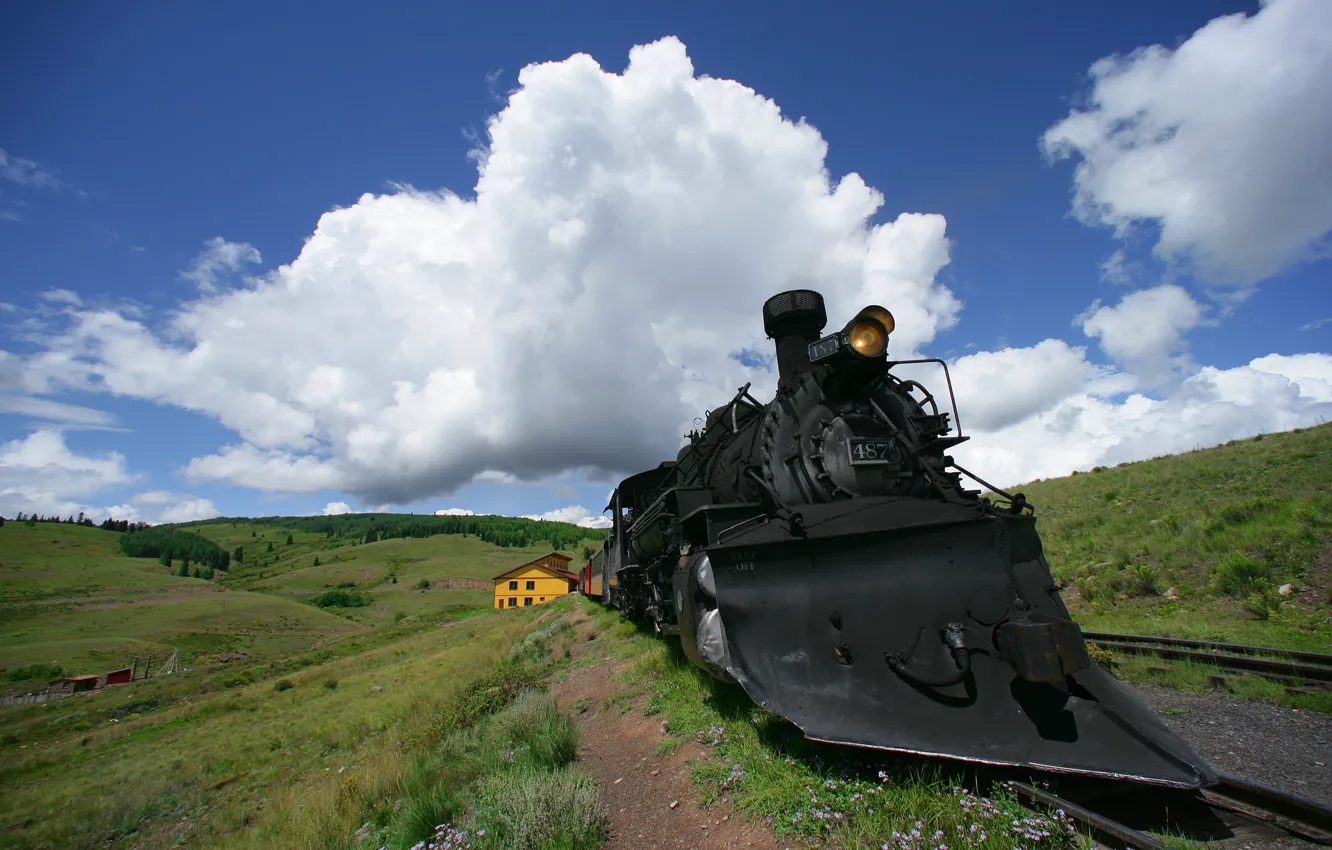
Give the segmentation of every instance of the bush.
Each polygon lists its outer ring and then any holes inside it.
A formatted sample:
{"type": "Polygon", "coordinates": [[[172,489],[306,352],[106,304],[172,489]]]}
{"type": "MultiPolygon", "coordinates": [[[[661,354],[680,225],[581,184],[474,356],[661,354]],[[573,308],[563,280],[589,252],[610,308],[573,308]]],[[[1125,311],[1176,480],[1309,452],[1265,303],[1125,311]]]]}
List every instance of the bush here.
{"type": "Polygon", "coordinates": [[[364,607],[372,604],[373,600],[369,595],[352,593],[344,589],[335,589],[323,593],[313,598],[312,603],[318,607],[324,608],[335,607],[364,607]]]}
{"type": "Polygon", "coordinates": [[[1244,597],[1259,591],[1270,585],[1271,574],[1269,565],[1236,552],[1232,552],[1223,557],[1214,568],[1214,578],[1219,591],[1231,597],[1244,597]]]}
{"type": "Polygon", "coordinates": [[[531,762],[533,766],[547,770],[554,770],[573,761],[576,754],[578,735],[572,716],[559,710],[553,695],[533,690],[523,690],[515,702],[496,718],[497,727],[511,748],[508,757],[509,761],[531,762]]]}
{"type": "Polygon", "coordinates": [[[485,846],[534,848],[543,847],[592,848],[601,846],[605,836],[606,815],[600,803],[595,782],[587,773],[576,767],[564,767],[552,773],[534,770],[517,770],[489,775],[478,782],[473,818],[476,826],[485,830],[485,846]]]}
{"type": "Polygon", "coordinates": [[[36,679],[53,679],[63,676],[64,672],[60,665],[56,664],[36,663],[26,667],[9,670],[4,673],[4,681],[9,682],[15,682],[36,679]]]}
{"type": "Polygon", "coordinates": [[[277,681],[274,686],[274,691],[279,692],[292,689],[295,685],[288,679],[284,678],[277,681]]]}
{"type": "Polygon", "coordinates": [[[430,588],[430,583],[428,579],[422,577],[417,583],[418,588],[422,590],[426,590],[430,588]]]}
{"type": "Polygon", "coordinates": [[[324,681],[323,685],[326,689],[333,690],[338,687],[338,680],[334,678],[331,678],[324,681]]]}
{"type": "Polygon", "coordinates": [[[1113,672],[1113,654],[1108,650],[1094,643],[1086,643],[1087,652],[1093,662],[1108,672],[1113,672]]]}
{"type": "Polygon", "coordinates": [[[1264,514],[1276,512],[1284,506],[1284,501],[1267,496],[1259,495],[1225,507],[1220,512],[1220,517],[1225,523],[1236,524],[1246,522],[1264,514]]]}

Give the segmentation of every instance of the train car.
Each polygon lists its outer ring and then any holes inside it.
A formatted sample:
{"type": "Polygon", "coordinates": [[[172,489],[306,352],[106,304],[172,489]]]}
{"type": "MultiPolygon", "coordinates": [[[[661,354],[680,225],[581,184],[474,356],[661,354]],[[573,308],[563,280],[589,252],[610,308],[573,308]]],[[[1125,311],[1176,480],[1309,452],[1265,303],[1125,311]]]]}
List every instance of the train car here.
{"type": "Polygon", "coordinates": [[[678,638],[689,660],[720,681],[737,683],[761,706],[794,722],[810,739],[853,746],[1123,779],[1179,788],[1200,788],[1218,781],[1213,769],[1160,721],[1133,691],[1092,662],[1043,556],[1034,510],[1021,493],[1007,494],[962,468],[946,452],[968,438],[952,431],[958,415],[946,364],[939,360],[888,360],[887,348],[896,320],[883,306],[868,305],[836,333],[821,335],[828,318],[819,292],[796,290],[778,294],[763,304],[764,332],[775,341],[778,380],[775,398],[762,404],[743,386],[729,402],[707,414],[674,459],[620,481],[607,508],[613,519],[601,555],[601,600],[626,617],[649,620],[659,638],[678,638]],[[929,363],[942,367],[950,411],[920,383],[893,371],[902,365],[929,363]],[[964,488],[963,475],[991,491],[964,488]]]}
{"type": "Polygon", "coordinates": [[[606,561],[604,545],[587,562],[582,570],[580,588],[582,594],[596,601],[602,601],[605,594],[606,581],[605,568],[606,561]]]}

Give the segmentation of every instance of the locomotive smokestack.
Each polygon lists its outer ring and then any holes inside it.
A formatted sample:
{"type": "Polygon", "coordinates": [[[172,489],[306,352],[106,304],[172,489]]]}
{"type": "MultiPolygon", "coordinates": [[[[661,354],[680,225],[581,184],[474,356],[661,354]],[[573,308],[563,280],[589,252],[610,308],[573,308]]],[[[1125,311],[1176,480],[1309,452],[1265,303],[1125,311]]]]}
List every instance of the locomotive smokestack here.
{"type": "Polygon", "coordinates": [[[818,292],[807,290],[792,290],[777,294],[766,301],[763,307],[764,328],[768,338],[775,339],[779,379],[784,382],[810,368],[808,345],[817,340],[827,321],[823,298],[818,292]]]}

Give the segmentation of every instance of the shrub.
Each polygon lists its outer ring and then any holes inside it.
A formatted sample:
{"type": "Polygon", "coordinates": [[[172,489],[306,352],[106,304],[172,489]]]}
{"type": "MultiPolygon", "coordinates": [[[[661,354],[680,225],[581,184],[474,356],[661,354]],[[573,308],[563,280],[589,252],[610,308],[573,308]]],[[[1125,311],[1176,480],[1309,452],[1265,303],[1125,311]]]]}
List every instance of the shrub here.
{"type": "Polygon", "coordinates": [[[322,593],[312,599],[313,604],[320,608],[339,607],[364,607],[372,604],[372,598],[366,594],[351,593],[344,589],[336,589],[322,593]]]}
{"type": "Polygon", "coordinates": [[[1129,589],[1138,595],[1155,595],[1159,593],[1158,575],[1151,564],[1136,564],[1127,568],[1126,572],[1129,589]]]}
{"type": "Polygon", "coordinates": [[[552,773],[533,770],[514,770],[486,776],[478,782],[473,817],[476,826],[485,830],[485,845],[495,847],[547,847],[592,848],[601,846],[605,836],[606,814],[600,803],[595,782],[587,773],[576,767],[564,767],[552,773]]]}
{"type": "Polygon", "coordinates": [[[295,685],[288,679],[284,678],[277,681],[274,686],[274,691],[279,692],[292,689],[295,685]]]}
{"type": "Polygon", "coordinates": [[[417,583],[418,588],[422,590],[426,590],[430,588],[430,583],[428,579],[422,577],[417,583]]]}
{"type": "Polygon", "coordinates": [[[1113,654],[1108,650],[1094,643],[1088,642],[1086,646],[1089,655],[1093,662],[1108,672],[1113,672],[1113,654]]]}
{"type": "Polygon", "coordinates": [[[338,680],[334,678],[331,678],[324,681],[323,685],[326,689],[333,690],[338,687],[338,680]]]}
{"type": "Polygon", "coordinates": [[[1237,524],[1249,521],[1264,514],[1276,512],[1284,506],[1284,502],[1269,496],[1258,495],[1234,504],[1223,507],[1220,512],[1220,517],[1225,523],[1237,524]]]}
{"type": "Polygon", "coordinates": [[[9,670],[4,673],[4,680],[8,682],[15,682],[36,679],[53,679],[63,676],[63,670],[59,664],[36,663],[26,667],[9,670]]]}
{"type": "Polygon", "coordinates": [[[1268,585],[1271,578],[1270,568],[1268,564],[1248,557],[1238,552],[1233,552],[1224,556],[1215,567],[1213,575],[1218,589],[1223,593],[1232,597],[1242,597],[1253,593],[1268,585]]]}
{"type": "Polygon", "coordinates": [[[534,766],[547,770],[554,770],[573,761],[576,754],[578,735],[572,716],[560,710],[552,695],[534,690],[523,690],[515,702],[496,718],[499,730],[511,747],[509,761],[515,761],[515,753],[521,753],[524,761],[530,761],[534,766]]]}

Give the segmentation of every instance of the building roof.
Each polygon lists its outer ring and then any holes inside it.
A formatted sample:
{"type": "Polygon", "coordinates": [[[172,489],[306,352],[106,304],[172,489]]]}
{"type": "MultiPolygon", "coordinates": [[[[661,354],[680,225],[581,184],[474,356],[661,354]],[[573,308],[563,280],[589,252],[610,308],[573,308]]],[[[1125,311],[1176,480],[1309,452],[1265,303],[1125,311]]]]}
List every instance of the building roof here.
{"type": "Polygon", "coordinates": [[[552,551],[530,561],[511,568],[498,575],[494,576],[495,581],[501,580],[522,569],[532,567],[543,570],[554,575],[576,583],[580,578],[573,573],[541,562],[553,559],[559,562],[568,563],[572,561],[571,557],[552,551]]]}

